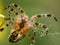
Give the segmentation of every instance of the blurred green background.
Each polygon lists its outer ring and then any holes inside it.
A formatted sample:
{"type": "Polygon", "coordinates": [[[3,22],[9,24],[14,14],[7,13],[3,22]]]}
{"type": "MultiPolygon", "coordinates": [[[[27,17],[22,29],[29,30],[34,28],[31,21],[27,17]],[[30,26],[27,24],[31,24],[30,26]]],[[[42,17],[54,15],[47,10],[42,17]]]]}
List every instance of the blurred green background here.
{"type": "MultiPolygon", "coordinates": [[[[38,14],[50,13],[57,17],[58,21],[59,22],[55,22],[53,18],[41,18],[37,19],[37,21],[47,25],[49,27],[49,31],[48,35],[41,38],[39,37],[41,36],[36,36],[35,40],[36,39],[35,45],[60,45],[60,0],[0,0],[0,13],[4,15],[5,13],[3,9],[5,7],[9,4],[13,3],[17,3],[17,4],[21,5],[21,7],[25,10],[27,15],[30,17],[33,15],[38,14]]],[[[10,28],[5,29],[3,32],[0,32],[0,45],[29,45],[31,40],[27,37],[26,37],[22,40],[18,41],[20,42],[14,43],[10,43],[8,40],[8,36],[10,32],[10,28]]],[[[3,18],[0,18],[0,24],[3,20],[3,18]]],[[[41,30],[41,29],[40,28],[40,30],[41,30]]]]}

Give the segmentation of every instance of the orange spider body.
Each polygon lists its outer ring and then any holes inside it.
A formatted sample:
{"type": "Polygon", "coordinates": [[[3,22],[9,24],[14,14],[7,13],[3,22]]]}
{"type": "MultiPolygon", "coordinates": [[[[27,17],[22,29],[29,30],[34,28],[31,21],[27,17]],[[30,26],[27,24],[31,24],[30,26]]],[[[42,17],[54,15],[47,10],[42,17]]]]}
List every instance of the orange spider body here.
{"type": "MultiPolygon", "coordinates": [[[[16,18],[14,20],[12,31],[9,37],[10,39],[9,39],[11,42],[15,42],[14,38],[15,39],[15,37],[17,37],[19,33],[20,34],[20,37],[19,38],[22,39],[28,32],[29,29],[31,29],[31,25],[29,24],[29,18],[27,16],[21,16],[21,15],[16,16],[16,18]],[[12,41],[12,40],[14,40],[12,41]],[[17,34],[17,35],[16,34],[17,34]],[[12,36],[13,35],[13,36],[12,36]],[[16,35],[16,36],[15,35],[16,35]],[[21,38],[20,37],[21,37],[21,38]]],[[[18,41],[18,40],[17,41],[18,41]]]]}
{"type": "Polygon", "coordinates": [[[16,19],[13,25],[13,28],[16,30],[20,31],[21,34],[24,34],[28,32],[29,27],[25,25],[28,23],[28,17],[27,16],[23,17],[21,17],[21,18],[17,16],[15,19],[16,19]]]}

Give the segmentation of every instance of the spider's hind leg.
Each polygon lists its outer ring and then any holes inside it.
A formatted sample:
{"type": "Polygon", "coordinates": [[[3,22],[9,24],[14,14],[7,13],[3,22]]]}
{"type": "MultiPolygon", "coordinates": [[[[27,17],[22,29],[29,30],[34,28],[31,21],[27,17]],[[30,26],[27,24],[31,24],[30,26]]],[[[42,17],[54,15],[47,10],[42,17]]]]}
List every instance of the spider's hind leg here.
{"type": "Polygon", "coordinates": [[[31,29],[33,33],[35,37],[37,32],[35,29],[31,28],[31,29]]]}
{"type": "Polygon", "coordinates": [[[35,41],[35,38],[33,37],[29,34],[26,35],[31,39],[31,44],[29,45],[34,45],[35,41]]]}
{"type": "Polygon", "coordinates": [[[46,36],[48,33],[48,27],[45,25],[41,23],[35,22],[35,25],[39,26],[45,29],[44,32],[46,32],[46,36]]]}

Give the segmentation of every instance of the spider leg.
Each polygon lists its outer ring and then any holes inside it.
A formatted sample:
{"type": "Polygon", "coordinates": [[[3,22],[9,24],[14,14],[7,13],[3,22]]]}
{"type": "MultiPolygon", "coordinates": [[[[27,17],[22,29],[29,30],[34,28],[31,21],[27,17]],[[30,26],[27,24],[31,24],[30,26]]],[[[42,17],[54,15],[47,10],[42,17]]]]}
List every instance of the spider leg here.
{"type": "Polygon", "coordinates": [[[7,26],[8,28],[8,26],[13,24],[13,22],[10,22],[14,19],[10,18],[4,18],[4,20],[0,26],[0,31],[3,31],[7,26]],[[11,19],[12,19],[12,20],[11,21],[11,19]]]}
{"type": "Polygon", "coordinates": [[[36,29],[31,28],[31,29],[34,34],[34,36],[36,36],[36,32],[38,32],[34,30],[36,29]]]}
{"type": "Polygon", "coordinates": [[[57,21],[56,17],[50,14],[38,14],[34,16],[31,18],[33,20],[37,18],[44,17],[53,17],[55,21],[57,21]]]}
{"type": "MultiPolygon", "coordinates": [[[[8,10],[8,12],[10,13],[10,12],[14,12],[15,13],[15,15],[18,15],[17,9],[19,10],[19,13],[25,14],[25,11],[18,4],[13,3],[9,5],[5,9],[5,10],[8,10]],[[14,10],[14,8],[13,7],[17,8],[14,10]]],[[[9,14],[10,15],[10,14],[9,14]]]]}
{"type": "Polygon", "coordinates": [[[2,31],[7,27],[9,26],[9,23],[5,23],[5,20],[0,26],[0,31],[2,31]]]}
{"type": "Polygon", "coordinates": [[[46,36],[48,33],[48,27],[45,25],[41,23],[35,22],[35,25],[39,26],[45,29],[44,32],[46,32],[46,36]]]}
{"type": "Polygon", "coordinates": [[[34,37],[33,37],[29,34],[26,35],[31,39],[31,44],[29,45],[34,45],[35,41],[34,37]]]}

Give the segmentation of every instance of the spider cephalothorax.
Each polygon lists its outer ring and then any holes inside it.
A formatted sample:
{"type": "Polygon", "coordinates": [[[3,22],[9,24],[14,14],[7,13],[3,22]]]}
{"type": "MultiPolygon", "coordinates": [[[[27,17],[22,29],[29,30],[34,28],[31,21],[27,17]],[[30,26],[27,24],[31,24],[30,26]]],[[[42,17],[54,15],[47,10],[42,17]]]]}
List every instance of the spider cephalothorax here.
{"type": "Polygon", "coordinates": [[[37,30],[33,28],[34,25],[39,26],[45,29],[44,32],[45,30],[47,36],[48,31],[48,27],[45,25],[41,23],[35,21],[35,19],[42,17],[52,17],[56,20],[54,21],[57,21],[56,17],[50,14],[37,14],[33,16],[29,19],[29,18],[25,13],[23,9],[18,5],[14,3],[9,5],[8,4],[7,8],[4,9],[8,11],[8,17],[4,18],[4,22],[2,23],[0,27],[1,27],[0,30],[1,32],[3,30],[10,25],[12,25],[11,32],[9,36],[9,41],[12,42],[16,42],[22,39],[26,36],[28,36],[28,37],[32,39],[30,40],[32,40],[30,45],[34,45],[35,41],[34,37],[31,36],[28,32],[30,30],[32,30],[34,32],[34,36],[36,35],[36,31],[34,30],[37,30]],[[12,15],[16,15],[14,17],[10,16],[12,15]],[[3,24],[5,24],[4,28],[3,26],[2,28],[3,24]],[[13,7],[14,7],[14,8],[13,9],[13,7]],[[12,14],[13,13],[15,14],[12,14]]]}

